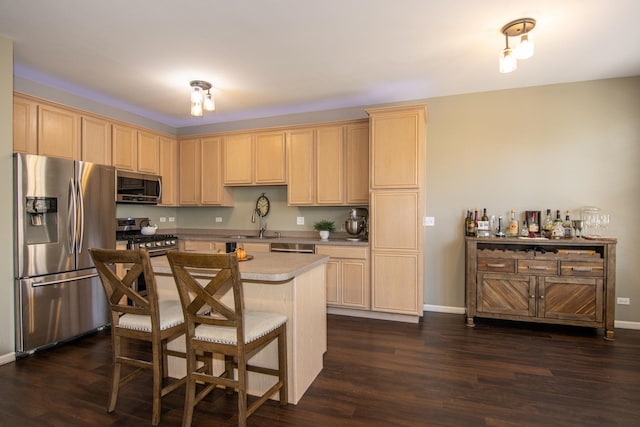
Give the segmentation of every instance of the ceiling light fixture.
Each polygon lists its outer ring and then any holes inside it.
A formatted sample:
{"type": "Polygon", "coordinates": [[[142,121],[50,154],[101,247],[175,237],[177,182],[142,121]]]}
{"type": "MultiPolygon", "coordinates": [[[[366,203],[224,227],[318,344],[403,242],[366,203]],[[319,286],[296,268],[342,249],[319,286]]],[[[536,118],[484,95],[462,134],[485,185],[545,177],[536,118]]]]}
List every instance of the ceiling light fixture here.
{"type": "Polygon", "coordinates": [[[194,89],[191,95],[191,115],[194,116],[199,117],[203,116],[204,111],[215,111],[215,103],[212,95],[210,91],[213,86],[208,82],[200,80],[195,80],[190,82],[190,86],[194,89]],[[206,94],[203,92],[206,91],[206,94]]]}
{"type": "Polygon", "coordinates": [[[500,29],[505,38],[506,46],[501,55],[500,60],[500,73],[508,73],[517,69],[517,60],[530,58],[534,52],[533,40],[529,32],[535,28],[536,22],[534,18],[521,18],[508,23],[500,29]],[[513,49],[509,47],[509,37],[520,37],[520,43],[513,49]]]}

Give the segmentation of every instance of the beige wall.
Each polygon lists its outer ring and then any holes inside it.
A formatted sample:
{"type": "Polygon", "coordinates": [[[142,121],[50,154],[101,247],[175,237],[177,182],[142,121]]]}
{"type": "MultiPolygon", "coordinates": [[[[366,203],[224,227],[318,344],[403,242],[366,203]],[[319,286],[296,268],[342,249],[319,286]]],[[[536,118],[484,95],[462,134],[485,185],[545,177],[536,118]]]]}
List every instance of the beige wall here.
{"type": "Polygon", "coordinates": [[[640,322],[640,285],[633,265],[640,257],[640,246],[637,239],[640,232],[640,77],[635,77],[445,97],[427,100],[429,115],[427,130],[427,215],[436,217],[436,227],[425,229],[425,304],[453,307],[464,307],[464,259],[462,226],[465,208],[487,208],[490,215],[506,215],[510,209],[522,210],[570,209],[574,212],[585,206],[596,206],[611,212],[612,222],[608,234],[618,237],[617,258],[617,295],[631,298],[631,306],[616,306],[616,320],[640,322]]]}
{"type": "Polygon", "coordinates": [[[15,347],[14,328],[13,254],[13,192],[12,139],[13,53],[13,45],[10,40],[0,37],[0,172],[2,185],[0,187],[0,200],[6,201],[0,206],[0,235],[4,236],[2,245],[0,245],[0,364],[13,360],[15,347]]]}

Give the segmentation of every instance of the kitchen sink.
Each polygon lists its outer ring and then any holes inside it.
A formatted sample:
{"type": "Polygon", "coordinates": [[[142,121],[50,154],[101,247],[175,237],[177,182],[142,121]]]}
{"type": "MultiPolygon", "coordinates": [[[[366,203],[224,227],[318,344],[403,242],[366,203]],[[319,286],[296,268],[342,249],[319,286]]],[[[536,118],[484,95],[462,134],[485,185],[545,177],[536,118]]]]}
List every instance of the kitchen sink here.
{"type": "Polygon", "coordinates": [[[279,237],[275,236],[265,236],[261,238],[259,236],[255,235],[229,235],[231,236],[226,236],[226,238],[231,239],[254,239],[263,240],[276,239],[279,237]]]}

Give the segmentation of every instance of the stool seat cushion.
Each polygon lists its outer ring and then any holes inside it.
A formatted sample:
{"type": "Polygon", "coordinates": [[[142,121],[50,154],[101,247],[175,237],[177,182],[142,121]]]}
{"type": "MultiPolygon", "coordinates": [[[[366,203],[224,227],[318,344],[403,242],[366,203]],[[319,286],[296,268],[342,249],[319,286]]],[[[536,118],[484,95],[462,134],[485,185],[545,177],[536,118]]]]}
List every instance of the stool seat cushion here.
{"type": "MultiPolygon", "coordinates": [[[[285,315],[278,313],[254,311],[245,311],[244,316],[245,344],[253,341],[275,330],[282,325],[286,323],[287,319],[285,315]]],[[[202,324],[196,327],[194,339],[202,341],[233,345],[237,344],[236,328],[202,324]]]]}
{"type": "MultiPolygon", "coordinates": [[[[164,330],[180,324],[184,323],[184,316],[182,311],[182,307],[179,300],[162,300],[158,302],[160,330],[164,330]]],[[[122,328],[130,329],[134,330],[151,332],[151,317],[146,315],[140,315],[127,313],[120,317],[118,326],[122,328]]]]}

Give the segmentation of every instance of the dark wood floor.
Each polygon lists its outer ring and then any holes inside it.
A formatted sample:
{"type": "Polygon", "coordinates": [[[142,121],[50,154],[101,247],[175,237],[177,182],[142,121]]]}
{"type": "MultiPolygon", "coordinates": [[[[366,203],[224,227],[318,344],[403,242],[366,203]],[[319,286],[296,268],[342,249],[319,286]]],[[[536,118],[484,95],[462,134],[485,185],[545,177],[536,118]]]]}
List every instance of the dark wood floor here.
{"type": "MultiPolygon", "coordinates": [[[[328,347],[324,369],[298,405],[281,408],[274,401],[263,405],[249,420],[249,426],[588,426],[640,426],[640,331],[617,329],[614,342],[602,340],[602,332],[589,329],[544,326],[480,320],[475,328],[465,327],[462,315],[426,313],[424,321],[417,325],[332,316],[328,320],[328,347]]],[[[107,332],[101,332],[56,348],[47,350],[0,367],[0,426],[138,426],[151,424],[150,376],[142,376],[122,389],[116,412],[106,414],[110,368],[110,340],[107,332]]],[[[235,426],[235,400],[220,392],[197,405],[193,426],[235,426]]],[[[179,390],[163,399],[162,426],[180,426],[184,393],[179,390]]]]}

